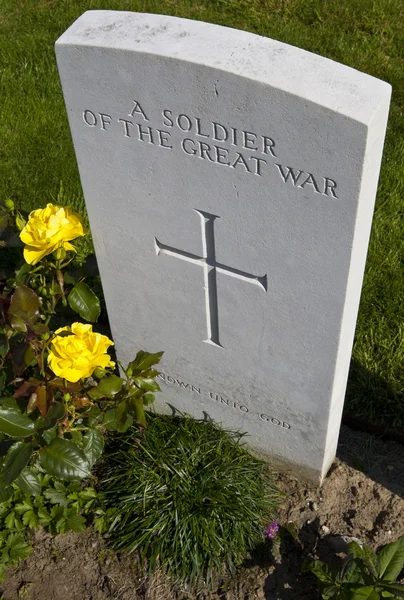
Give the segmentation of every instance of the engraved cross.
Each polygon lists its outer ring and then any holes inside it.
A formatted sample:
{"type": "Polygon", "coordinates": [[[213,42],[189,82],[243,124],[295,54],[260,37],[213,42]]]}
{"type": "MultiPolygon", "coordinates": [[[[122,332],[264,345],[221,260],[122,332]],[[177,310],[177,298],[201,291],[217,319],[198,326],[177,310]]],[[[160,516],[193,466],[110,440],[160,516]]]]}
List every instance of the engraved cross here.
{"type": "Polygon", "coordinates": [[[219,337],[218,300],[217,291],[217,272],[260,286],[266,293],[267,289],[267,275],[261,276],[256,276],[232,267],[227,266],[216,261],[216,257],[214,231],[214,220],[221,217],[199,210],[193,209],[200,215],[201,219],[203,253],[202,257],[188,252],[171,247],[161,243],[155,237],[154,239],[157,256],[161,254],[169,255],[202,267],[204,272],[204,280],[207,326],[207,338],[204,342],[220,347],[224,347],[220,344],[219,337]]]}

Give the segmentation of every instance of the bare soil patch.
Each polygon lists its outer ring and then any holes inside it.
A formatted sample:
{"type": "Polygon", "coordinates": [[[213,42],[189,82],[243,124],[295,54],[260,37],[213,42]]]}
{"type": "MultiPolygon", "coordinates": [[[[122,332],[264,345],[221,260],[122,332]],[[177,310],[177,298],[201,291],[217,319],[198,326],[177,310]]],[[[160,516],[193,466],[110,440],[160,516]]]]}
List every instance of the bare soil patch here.
{"type": "Polygon", "coordinates": [[[310,574],[301,574],[301,564],[305,557],[312,556],[327,560],[339,561],[338,552],[343,551],[346,538],[356,537],[376,548],[404,534],[404,447],[396,442],[385,442],[369,434],[354,432],[343,426],[341,434],[338,455],[321,489],[300,483],[291,473],[280,474],[279,484],[286,494],[279,520],[296,531],[296,536],[285,535],[271,546],[266,544],[246,560],[233,577],[225,575],[216,582],[213,591],[205,587],[189,589],[171,583],[159,572],[149,577],[136,556],[116,555],[108,549],[103,539],[92,532],[52,536],[41,530],[34,532],[32,541],[36,551],[16,569],[10,569],[6,581],[0,584],[0,592],[5,600],[181,600],[252,600],[260,597],[269,600],[315,600],[319,598],[314,577],[310,574]]]}

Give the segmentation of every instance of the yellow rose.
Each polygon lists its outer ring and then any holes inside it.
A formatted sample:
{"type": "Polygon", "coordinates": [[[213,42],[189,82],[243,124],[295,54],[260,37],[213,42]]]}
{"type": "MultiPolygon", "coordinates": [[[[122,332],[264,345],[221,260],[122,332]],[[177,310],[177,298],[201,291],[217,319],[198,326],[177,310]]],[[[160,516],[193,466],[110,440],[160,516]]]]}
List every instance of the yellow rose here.
{"type": "Polygon", "coordinates": [[[91,376],[97,367],[114,367],[115,364],[107,353],[107,348],[114,344],[107,336],[94,332],[91,325],[76,322],[69,326],[58,329],[55,334],[48,357],[49,366],[56,375],[70,382],[77,382],[79,379],[91,376]],[[57,335],[63,332],[70,332],[74,335],[63,336],[57,335]]]}
{"type": "Polygon", "coordinates": [[[61,207],[51,204],[47,204],[46,208],[32,211],[29,216],[27,223],[20,233],[20,238],[26,246],[24,249],[24,257],[27,263],[34,265],[46,256],[60,248],[67,250],[75,250],[75,248],[68,242],[88,232],[83,226],[80,215],[71,211],[70,207],[61,207]]]}

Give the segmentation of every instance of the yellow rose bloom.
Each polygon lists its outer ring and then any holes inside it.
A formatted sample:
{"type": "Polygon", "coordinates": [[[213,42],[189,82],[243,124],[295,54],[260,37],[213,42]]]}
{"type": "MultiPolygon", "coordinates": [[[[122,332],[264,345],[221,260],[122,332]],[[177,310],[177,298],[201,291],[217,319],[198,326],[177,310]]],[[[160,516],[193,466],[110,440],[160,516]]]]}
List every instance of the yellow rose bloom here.
{"type": "Polygon", "coordinates": [[[61,207],[51,204],[47,204],[46,208],[32,211],[29,216],[27,223],[20,233],[20,238],[25,245],[24,252],[24,258],[27,263],[35,265],[43,258],[59,248],[66,250],[75,250],[75,248],[68,242],[88,232],[83,226],[82,220],[80,215],[71,211],[70,207],[61,207]]]}
{"type": "Polygon", "coordinates": [[[70,326],[60,328],[55,332],[55,336],[52,341],[48,359],[49,366],[56,376],[63,378],[70,382],[76,382],[80,379],[90,377],[97,367],[114,367],[115,364],[107,353],[107,349],[114,343],[106,336],[92,331],[92,325],[75,322],[70,326]],[[63,332],[69,332],[74,335],[63,336],[57,335],[63,332]]]}

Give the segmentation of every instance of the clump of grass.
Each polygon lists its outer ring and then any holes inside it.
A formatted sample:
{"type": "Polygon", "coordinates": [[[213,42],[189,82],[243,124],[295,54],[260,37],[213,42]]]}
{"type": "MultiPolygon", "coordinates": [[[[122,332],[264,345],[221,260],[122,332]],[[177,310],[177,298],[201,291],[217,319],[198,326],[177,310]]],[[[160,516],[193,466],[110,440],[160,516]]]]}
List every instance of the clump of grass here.
{"type": "Polygon", "coordinates": [[[208,579],[225,565],[231,570],[245,558],[249,550],[263,540],[264,526],[272,520],[281,496],[274,483],[274,477],[266,464],[250,455],[241,444],[242,434],[227,432],[210,422],[197,421],[189,418],[149,415],[147,430],[142,433],[136,428],[132,428],[127,435],[119,437],[106,452],[106,475],[102,485],[108,507],[115,509],[110,532],[113,548],[132,552],[138,550],[148,560],[150,568],[157,566],[176,579],[194,581],[201,577],[208,579]]]}

